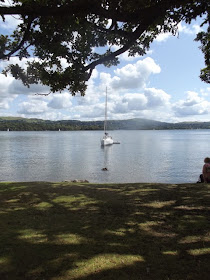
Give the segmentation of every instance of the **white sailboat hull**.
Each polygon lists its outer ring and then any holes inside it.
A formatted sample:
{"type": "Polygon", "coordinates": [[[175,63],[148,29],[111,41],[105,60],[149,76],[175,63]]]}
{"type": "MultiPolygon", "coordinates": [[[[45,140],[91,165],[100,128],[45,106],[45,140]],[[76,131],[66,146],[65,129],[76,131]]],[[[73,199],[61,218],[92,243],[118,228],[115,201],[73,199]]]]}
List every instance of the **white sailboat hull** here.
{"type": "Polygon", "coordinates": [[[105,146],[112,145],[114,142],[111,136],[109,136],[105,135],[101,140],[101,146],[105,146]]]}

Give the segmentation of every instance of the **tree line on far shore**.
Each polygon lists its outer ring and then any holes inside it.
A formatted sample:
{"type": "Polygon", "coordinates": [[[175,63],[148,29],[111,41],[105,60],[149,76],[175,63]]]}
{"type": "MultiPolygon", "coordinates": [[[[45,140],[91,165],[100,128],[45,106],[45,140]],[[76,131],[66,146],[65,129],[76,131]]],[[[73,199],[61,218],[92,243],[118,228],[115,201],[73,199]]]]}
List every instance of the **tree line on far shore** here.
{"type": "MultiPolygon", "coordinates": [[[[104,125],[104,121],[88,121],[70,120],[66,120],[54,121],[38,119],[16,118],[0,118],[0,131],[54,131],[68,131],[91,130],[103,130],[104,125]]],[[[142,119],[131,119],[127,120],[108,120],[108,129],[111,130],[153,130],[176,129],[210,129],[210,122],[191,122],[169,123],[156,121],[152,120],[142,119]]]]}

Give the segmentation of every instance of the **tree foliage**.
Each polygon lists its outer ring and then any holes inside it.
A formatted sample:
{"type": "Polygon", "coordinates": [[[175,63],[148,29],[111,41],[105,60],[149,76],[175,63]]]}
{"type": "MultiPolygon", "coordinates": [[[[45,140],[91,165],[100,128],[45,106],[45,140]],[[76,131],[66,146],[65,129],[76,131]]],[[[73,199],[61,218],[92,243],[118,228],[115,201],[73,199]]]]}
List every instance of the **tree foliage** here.
{"type": "MultiPolygon", "coordinates": [[[[200,76],[201,80],[206,81],[204,82],[210,83],[210,27],[208,24],[207,32],[199,32],[194,40],[202,42],[201,43],[201,49],[204,54],[205,61],[206,67],[202,69],[201,68],[201,72],[200,76]]],[[[208,19],[205,21],[203,22],[209,24],[210,18],[206,18],[208,19]]]]}
{"type": "MultiPolygon", "coordinates": [[[[189,23],[198,16],[205,15],[207,24],[209,19],[209,0],[203,0],[198,1],[192,0],[68,0],[9,0],[0,0],[0,12],[3,22],[6,15],[18,15],[21,22],[11,35],[0,34],[0,59],[8,59],[17,55],[20,59],[30,58],[23,69],[17,64],[11,64],[4,70],[4,74],[10,73],[17,79],[22,80],[23,84],[27,86],[34,83],[41,83],[50,87],[52,92],[62,91],[67,88],[73,95],[79,91],[83,96],[86,89],[86,83],[91,76],[93,70],[97,65],[102,64],[108,67],[119,64],[118,56],[127,50],[130,56],[144,55],[149,48],[152,41],[162,32],[170,32],[175,35],[177,31],[177,24],[182,20],[189,23]]],[[[201,48],[204,53],[207,68],[201,71],[205,72],[203,80],[209,82],[209,67],[209,30],[198,35],[196,39],[201,41],[201,48]]]]}
{"type": "MultiPolygon", "coordinates": [[[[8,131],[8,127],[10,131],[69,131],[100,130],[104,130],[104,121],[88,121],[68,120],[54,121],[38,119],[34,119],[5,117],[0,118],[0,131],[8,131]]],[[[187,122],[173,123],[163,122],[145,119],[135,118],[137,119],[121,120],[109,120],[108,123],[109,130],[152,130],[181,129],[210,129],[210,122],[187,122]]]]}

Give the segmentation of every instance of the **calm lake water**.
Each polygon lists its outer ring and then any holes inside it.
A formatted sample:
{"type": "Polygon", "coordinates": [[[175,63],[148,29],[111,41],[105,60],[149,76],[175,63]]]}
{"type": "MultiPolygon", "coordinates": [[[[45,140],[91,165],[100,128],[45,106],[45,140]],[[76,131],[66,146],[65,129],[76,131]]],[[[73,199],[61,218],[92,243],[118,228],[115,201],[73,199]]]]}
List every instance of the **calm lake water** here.
{"type": "Polygon", "coordinates": [[[100,142],[103,132],[99,131],[46,132],[0,132],[0,154],[1,158],[0,171],[0,181],[61,181],[78,179],[87,180],[91,182],[103,183],[120,182],[118,183],[135,182],[154,182],[173,183],[196,182],[203,166],[203,160],[206,156],[210,156],[210,130],[183,130],[147,131],[142,130],[138,131],[111,131],[112,137],[122,143],[102,148],[100,142]],[[102,171],[103,167],[107,167],[109,171],[102,171]]]}

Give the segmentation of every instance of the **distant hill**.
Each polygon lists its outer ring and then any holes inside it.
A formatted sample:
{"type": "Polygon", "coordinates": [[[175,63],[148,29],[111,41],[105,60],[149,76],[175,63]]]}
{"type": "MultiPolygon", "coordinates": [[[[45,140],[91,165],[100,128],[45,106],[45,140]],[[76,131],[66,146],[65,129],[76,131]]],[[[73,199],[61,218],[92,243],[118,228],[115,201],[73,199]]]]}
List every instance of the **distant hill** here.
{"type": "MultiPolygon", "coordinates": [[[[31,119],[24,118],[6,117],[0,117],[0,131],[5,131],[8,129],[12,131],[43,131],[47,130],[52,131],[60,130],[64,131],[77,130],[103,130],[103,121],[88,121],[68,120],[52,121],[33,118],[31,119]]],[[[147,119],[135,118],[136,119],[122,120],[108,120],[108,130],[151,130],[180,129],[210,129],[210,122],[187,122],[173,123],[161,122],[147,119]]]]}

